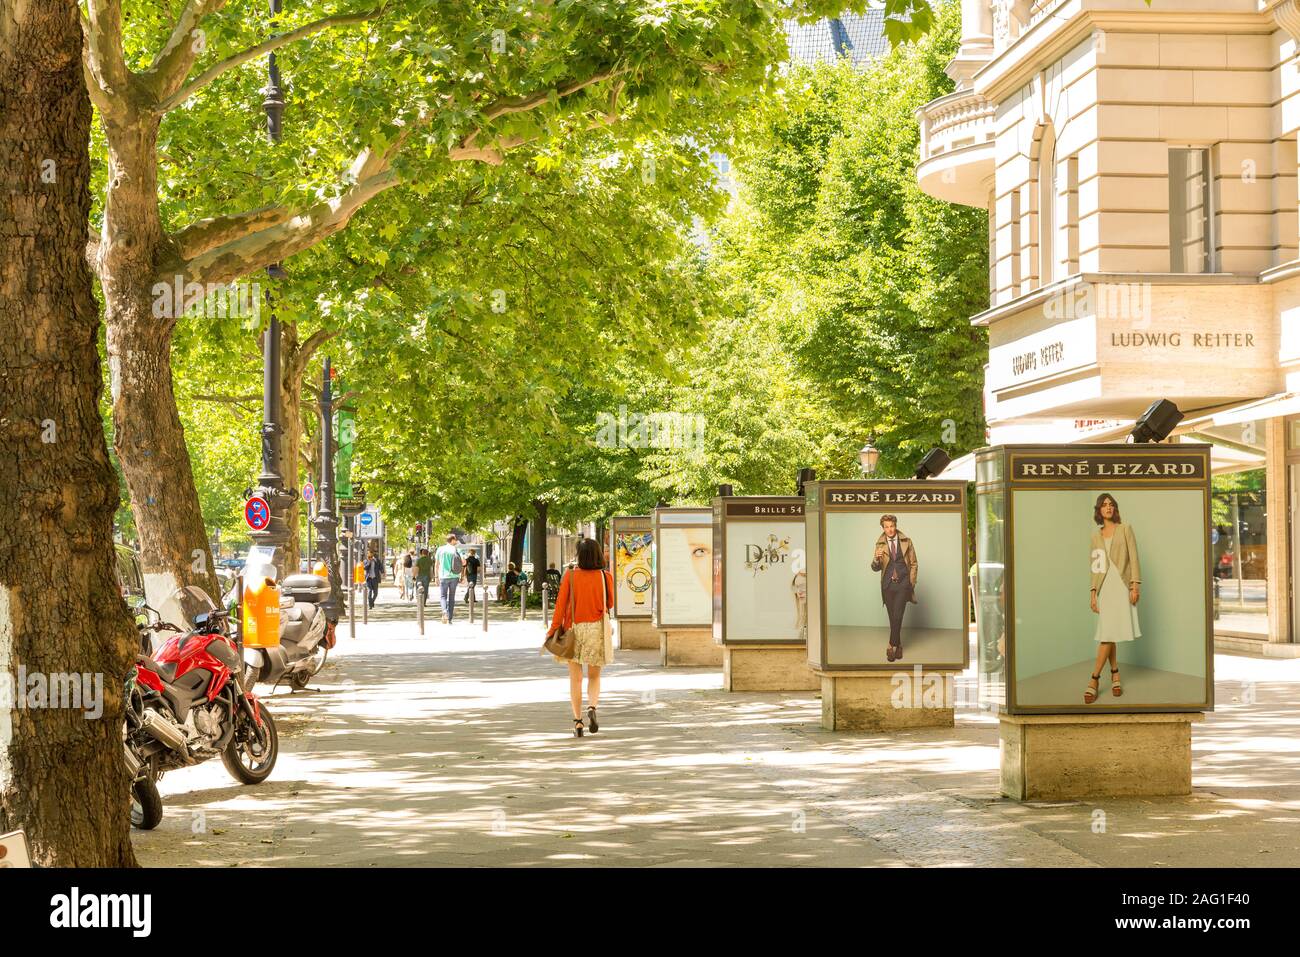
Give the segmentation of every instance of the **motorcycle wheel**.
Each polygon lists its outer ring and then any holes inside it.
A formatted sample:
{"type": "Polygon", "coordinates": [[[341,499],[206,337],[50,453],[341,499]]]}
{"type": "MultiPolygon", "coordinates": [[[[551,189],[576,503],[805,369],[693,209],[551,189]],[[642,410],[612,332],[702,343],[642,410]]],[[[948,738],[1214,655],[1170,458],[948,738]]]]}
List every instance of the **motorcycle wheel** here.
{"type": "MultiPolygon", "coordinates": [[[[259,701],[257,706],[266,734],[264,746],[259,747],[254,729],[250,729],[249,740],[241,740],[238,734],[232,738],[222,756],[223,763],[230,774],[239,782],[245,784],[259,784],[271,774],[278,756],[278,736],[273,719],[259,701]]],[[[249,721],[241,714],[240,718],[241,724],[249,721]]]]}
{"type": "Polygon", "coordinates": [[[151,830],[156,828],[163,818],[163,802],[155,782],[150,777],[144,777],[132,784],[130,817],[132,826],[142,830],[151,830]]]}

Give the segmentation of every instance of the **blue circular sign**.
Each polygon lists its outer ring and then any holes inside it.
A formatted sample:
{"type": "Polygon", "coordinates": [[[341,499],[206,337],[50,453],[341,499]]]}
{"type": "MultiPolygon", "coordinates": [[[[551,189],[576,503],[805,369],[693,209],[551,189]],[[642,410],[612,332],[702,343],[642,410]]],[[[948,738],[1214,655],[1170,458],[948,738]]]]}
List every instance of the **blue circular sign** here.
{"type": "Polygon", "coordinates": [[[302,490],[302,498],[304,502],[309,503],[313,500],[315,493],[314,485],[310,482],[305,483],[302,490]]]}
{"type": "Polygon", "coordinates": [[[247,500],[244,511],[246,522],[252,531],[263,531],[269,526],[270,518],[269,506],[265,499],[259,496],[255,496],[247,500]]]}
{"type": "Polygon", "coordinates": [[[374,517],[373,513],[367,512],[362,512],[359,516],[359,523],[363,526],[370,527],[374,522],[374,517]]]}

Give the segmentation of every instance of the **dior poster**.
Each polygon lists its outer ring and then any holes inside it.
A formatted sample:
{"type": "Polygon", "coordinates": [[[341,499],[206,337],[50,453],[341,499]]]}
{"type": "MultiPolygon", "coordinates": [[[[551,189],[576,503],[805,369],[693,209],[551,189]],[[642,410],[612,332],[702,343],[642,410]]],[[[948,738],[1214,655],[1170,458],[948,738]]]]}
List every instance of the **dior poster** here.
{"type": "Polygon", "coordinates": [[[803,643],[807,634],[807,576],[806,571],[804,509],[801,499],[777,497],[721,500],[721,600],[714,633],[724,644],[750,642],[803,643]]]}

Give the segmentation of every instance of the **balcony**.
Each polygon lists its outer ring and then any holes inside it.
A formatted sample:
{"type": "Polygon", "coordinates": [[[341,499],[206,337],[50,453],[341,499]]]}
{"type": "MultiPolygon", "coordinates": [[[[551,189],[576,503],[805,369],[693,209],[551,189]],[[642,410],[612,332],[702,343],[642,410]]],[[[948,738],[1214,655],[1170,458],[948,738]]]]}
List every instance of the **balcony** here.
{"type": "Polygon", "coordinates": [[[995,104],[968,90],[961,90],[932,101],[916,111],[920,127],[920,158],[917,168],[918,183],[925,193],[946,201],[986,209],[995,167],[995,104]]]}

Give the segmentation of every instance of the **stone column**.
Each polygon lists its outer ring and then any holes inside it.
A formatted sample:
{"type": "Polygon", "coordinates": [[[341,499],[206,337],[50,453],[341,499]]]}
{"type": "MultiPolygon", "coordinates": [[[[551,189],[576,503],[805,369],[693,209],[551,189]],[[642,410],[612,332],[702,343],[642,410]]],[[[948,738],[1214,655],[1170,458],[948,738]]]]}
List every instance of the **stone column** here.
{"type": "Polygon", "coordinates": [[[945,70],[957,85],[957,90],[970,89],[972,76],[992,57],[994,50],[992,0],[962,0],[962,39],[959,51],[945,70]]]}
{"type": "Polygon", "coordinates": [[[1279,417],[1266,420],[1264,431],[1265,459],[1266,537],[1268,637],[1269,643],[1286,643],[1290,641],[1290,625],[1291,611],[1289,583],[1290,550],[1288,486],[1288,468],[1285,443],[1285,419],[1279,417]]]}

